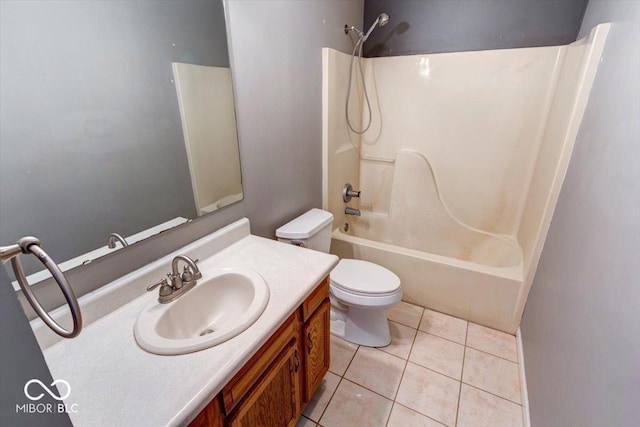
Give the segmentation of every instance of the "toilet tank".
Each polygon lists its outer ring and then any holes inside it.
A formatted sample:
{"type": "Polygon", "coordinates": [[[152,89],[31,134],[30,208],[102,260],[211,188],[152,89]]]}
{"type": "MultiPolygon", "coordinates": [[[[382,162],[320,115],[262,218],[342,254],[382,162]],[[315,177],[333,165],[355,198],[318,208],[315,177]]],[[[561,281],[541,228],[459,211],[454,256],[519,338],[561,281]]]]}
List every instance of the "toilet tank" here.
{"type": "Polygon", "coordinates": [[[276,230],[276,235],[279,241],[305,247],[311,249],[328,253],[330,248],[333,216],[330,212],[315,208],[285,224],[276,230]]]}

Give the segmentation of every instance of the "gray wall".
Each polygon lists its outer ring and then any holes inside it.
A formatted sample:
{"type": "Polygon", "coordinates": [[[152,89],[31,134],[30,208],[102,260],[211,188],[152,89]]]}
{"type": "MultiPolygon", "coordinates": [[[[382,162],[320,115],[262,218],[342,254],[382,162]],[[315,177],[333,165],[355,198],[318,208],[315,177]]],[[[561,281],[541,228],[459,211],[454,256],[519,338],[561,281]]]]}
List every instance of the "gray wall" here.
{"type": "Polygon", "coordinates": [[[294,217],[313,207],[321,207],[322,159],[322,70],[321,47],[332,47],[346,52],[353,48],[343,29],[345,22],[362,23],[363,0],[261,1],[233,1],[229,2],[229,28],[232,47],[232,63],[236,86],[240,147],[246,208],[254,233],[272,238],[276,228],[294,217]]]}
{"type": "Polygon", "coordinates": [[[364,21],[367,29],[381,12],[387,12],[391,18],[390,24],[375,30],[365,44],[365,56],[387,56],[411,54],[498,49],[566,44],[575,41],[588,0],[366,0],[364,21]]]}
{"type": "Polygon", "coordinates": [[[564,184],[529,297],[521,326],[532,423],[534,427],[559,426],[575,427],[637,426],[640,419],[640,257],[640,60],[640,1],[590,0],[579,36],[586,36],[592,27],[601,22],[613,22],[564,184]]]}
{"type": "MultiPolygon", "coordinates": [[[[51,375],[39,348],[34,335],[17,300],[10,283],[8,274],[0,267],[0,425],[5,426],[19,427],[48,426],[53,427],[72,426],[66,413],[52,413],[32,414],[16,413],[16,405],[23,405],[32,402],[26,398],[23,389],[26,383],[32,379],[39,379],[43,384],[50,385],[53,381],[51,375]]],[[[46,393],[44,398],[34,403],[57,405],[56,401],[46,393]]],[[[30,392],[35,394],[38,386],[34,385],[30,392]]]]}
{"type": "MultiPolygon", "coordinates": [[[[274,238],[276,228],[312,207],[321,207],[322,155],[322,71],[321,48],[325,46],[347,51],[351,49],[351,43],[342,30],[345,21],[361,23],[363,0],[263,1],[232,0],[226,4],[236,105],[244,197],[243,201],[141,242],[68,272],[67,277],[77,294],[82,295],[225,225],[245,216],[250,219],[253,234],[274,238]]],[[[50,280],[35,286],[37,294],[48,308],[64,304],[64,298],[50,280]]]]}
{"type": "MultiPolygon", "coordinates": [[[[223,226],[247,215],[251,221],[252,233],[272,237],[277,226],[309,208],[321,206],[321,147],[322,143],[321,118],[321,47],[326,46],[347,51],[352,47],[342,31],[345,21],[361,25],[363,6],[362,0],[346,1],[334,0],[265,2],[255,1],[232,1],[227,6],[228,24],[231,35],[231,58],[236,92],[238,125],[245,197],[243,201],[134,245],[70,272],[66,275],[77,294],[84,294],[223,226]]],[[[3,366],[11,363],[11,357],[22,356],[26,360],[38,356],[34,348],[21,354],[12,351],[25,337],[19,335],[2,335],[0,348],[9,350],[0,361],[3,366]]],[[[57,290],[45,282],[36,292],[50,306],[61,305],[61,299],[57,290]]],[[[26,324],[25,317],[14,313],[3,319],[5,325],[26,324]]],[[[2,392],[14,385],[1,380],[2,392]]]]}
{"type": "MultiPolygon", "coordinates": [[[[179,111],[170,63],[175,61],[217,66],[229,66],[222,0],[190,0],[165,2],[113,1],[82,2],[72,1],[1,1],[0,19],[0,165],[0,242],[13,242],[25,235],[38,235],[55,260],[66,260],[104,245],[110,232],[130,235],[178,216],[195,217],[195,209],[179,111]]],[[[42,268],[34,262],[26,265],[28,273],[42,268]]]]}

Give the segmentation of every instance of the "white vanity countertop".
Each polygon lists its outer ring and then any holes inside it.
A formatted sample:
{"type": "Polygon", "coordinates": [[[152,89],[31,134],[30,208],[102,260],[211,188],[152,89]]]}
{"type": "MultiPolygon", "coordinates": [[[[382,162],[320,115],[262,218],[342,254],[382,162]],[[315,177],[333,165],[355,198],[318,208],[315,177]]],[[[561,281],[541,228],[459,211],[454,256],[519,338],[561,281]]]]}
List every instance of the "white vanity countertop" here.
{"type": "Polygon", "coordinates": [[[253,269],[262,275],[270,287],[270,299],[264,312],[258,320],[244,332],[228,341],[208,349],[189,354],[173,356],[161,356],[147,353],[136,344],[133,333],[134,322],[145,305],[157,298],[157,292],[148,293],[87,326],[77,338],[58,342],[45,350],[44,355],[54,378],[67,380],[72,392],[65,401],[67,408],[74,408],[78,410],[68,414],[76,427],[126,425],[147,426],[184,425],[191,421],[240,369],[280,325],[302,302],[337,263],[338,257],[254,236],[248,235],[207,259],[201,260],[199,266],[206,280],[207,270],[214,268],[240,267],[253,269]]]}

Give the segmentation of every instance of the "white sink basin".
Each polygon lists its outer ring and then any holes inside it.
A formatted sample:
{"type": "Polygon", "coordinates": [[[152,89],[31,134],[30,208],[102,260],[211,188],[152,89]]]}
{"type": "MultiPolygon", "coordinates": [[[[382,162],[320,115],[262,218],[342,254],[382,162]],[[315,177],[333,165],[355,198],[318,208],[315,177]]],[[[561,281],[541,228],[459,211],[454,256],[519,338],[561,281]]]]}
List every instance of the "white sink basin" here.
{"type": "Polygon", "coordinates": [[[190,353],[211,347],[230,339],[244,331],[258,319],[264,310],[269,299],[269,289],[263,278],[255,271],[244,269],[219,269],[212,272],[203,272],[203,277],[194,288],[173,302],[166,304],[160,304],[156,301],[146,306],[137,318],[134,328],[134,335],[139,346],[146,351],[157,354],[172,355],[190,353]]]}

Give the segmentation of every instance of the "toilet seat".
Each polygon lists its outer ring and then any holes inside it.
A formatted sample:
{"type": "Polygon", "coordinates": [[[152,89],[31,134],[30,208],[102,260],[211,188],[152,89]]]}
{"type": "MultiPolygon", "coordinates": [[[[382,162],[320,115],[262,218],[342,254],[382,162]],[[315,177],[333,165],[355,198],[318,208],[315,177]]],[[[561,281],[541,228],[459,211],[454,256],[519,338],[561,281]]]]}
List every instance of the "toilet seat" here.
{"type": "Polygon", "coordinates": [[[351,259],[342,259],[330,274],[330,293],[340,302],[352,306],[380,309],[390,308],[401,300],[402,294],[399,277],[384,267],[367,261],[351,259]]]}
{"type": "Polygon", "coordinates": [[[330,272],[331,285],[343,293],[365,297],[375,297],[394,296],[400,289],[400,281],[399,277],[389,270],[379,265],[367,261],[352,259],[342,259],[334,269],[330,272]]]}
{"type": "Polygon", "coordinates": [[[402,298],[402,290],[395,291],[397,292],[381,295],[360,295],[348,292],[332,285],[330,288],[330,295],[339,303],[352,307],[357,307],[373,309],[387,309],[397,304],[402,298]]]}

